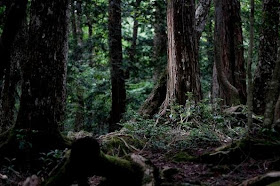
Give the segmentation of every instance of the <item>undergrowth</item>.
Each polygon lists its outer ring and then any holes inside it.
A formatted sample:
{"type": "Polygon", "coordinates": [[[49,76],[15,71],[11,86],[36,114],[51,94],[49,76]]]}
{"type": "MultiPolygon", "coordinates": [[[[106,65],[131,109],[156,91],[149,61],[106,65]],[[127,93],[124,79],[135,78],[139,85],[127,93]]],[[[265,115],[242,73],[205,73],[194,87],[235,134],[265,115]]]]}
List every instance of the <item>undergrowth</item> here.
{"type": "Polygon", "coordinates": [[[213,104],[207,99],[202,100],[200,103],[196,104],[192,100],[190,94],[189,97],[185,105],[171,105],[164,117],[155,116],[155,119],[144,119],[136,113],[134,113],[134,119],[121,124],[126,130],[126,132],[146,142],[146,146],[155,149],[176,149],[180,150],[190,148],[202,148],[210,146],[216,146],[236,140],[242,137],[245,133],[245,122],[221,111],[218,99],[213,104]]]}

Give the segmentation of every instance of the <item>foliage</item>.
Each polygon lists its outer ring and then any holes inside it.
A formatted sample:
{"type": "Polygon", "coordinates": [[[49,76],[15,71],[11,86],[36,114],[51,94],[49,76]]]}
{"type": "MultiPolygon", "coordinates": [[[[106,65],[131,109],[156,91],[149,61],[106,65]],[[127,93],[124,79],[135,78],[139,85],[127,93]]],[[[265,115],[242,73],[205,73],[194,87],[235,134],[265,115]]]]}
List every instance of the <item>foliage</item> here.
{"type": "Polygon", "coordinates": [[[65,155],[68,150],[69,149],[61,150],[56,149],[45,153],[40,153],[39,162],[41,166],[37,173],[37,175],[39,175],[43,177],[48,176],[54,168],[55,168],[63,162],[65,155]]]}
{"type": "Polygon", "coordinates": [[[192,95],[188,94],[189,98],[184,106],[180,105],[172,105],[168,111],[168,118],[143,119],[135,113],[134,118],[136,119],[123,123],[124,128],[127,129],[127,132],[145,141],[149,147],[157,149],[166,149],[170,148],[181,149],[187,149],[199,147],[208,147],[209,145],[214,146],[232,141],[240,138],[245,133],[245,129],[244,125],[236,124],[237,120],[233,117],[222,112],[219,105],[219,100],[211,105],[208,99],[205,99],[196,105],[192,99],[192,95]]]}

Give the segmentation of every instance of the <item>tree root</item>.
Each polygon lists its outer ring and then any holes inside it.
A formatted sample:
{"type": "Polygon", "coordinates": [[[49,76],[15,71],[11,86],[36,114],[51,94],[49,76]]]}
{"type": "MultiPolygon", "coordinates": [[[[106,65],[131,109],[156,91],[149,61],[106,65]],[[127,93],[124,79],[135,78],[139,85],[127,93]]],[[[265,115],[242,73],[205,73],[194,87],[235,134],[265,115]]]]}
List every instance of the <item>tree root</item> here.
{"type": "Polygon", "coordinates": [[[198,161],[203,162],[214,164],[218,163],[221,164],[239,163],[248,158],[249,157],[260,159],[271,158],[279,156],[280,152],[280,141],[276,141],[261,139],[252,139],[248,137],[247,137],[231,144],[216,149],[215,152],[207,153],[201,156],[197,159],[198,161]]]}

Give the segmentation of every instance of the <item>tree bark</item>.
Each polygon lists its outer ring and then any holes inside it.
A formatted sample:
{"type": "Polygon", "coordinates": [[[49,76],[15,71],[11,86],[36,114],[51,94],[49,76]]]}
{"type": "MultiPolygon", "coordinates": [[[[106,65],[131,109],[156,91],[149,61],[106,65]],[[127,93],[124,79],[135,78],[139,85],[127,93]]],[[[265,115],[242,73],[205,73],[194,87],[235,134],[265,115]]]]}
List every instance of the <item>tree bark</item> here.
{"type": "Polygon", "coordinates": [[[254,88],[253,92],[254,100],[254,112],[257,114],[264,114],[265,108],[265,99],[267,95],[270,80],[271,80],[274,67],[275,67],[275,63],[277,59],[277,42],[279,38],[278,30],[279,28],[278,24],[279,22],[279,13],[278,15],[279,1],[277,0],[263,0],[263,16],[262,31],[260,39],[259,50],[259,55],[258,64],[254,79],[254,88]]]}
{"type": "Polygon", "coordinates": [[[17,0],[13,3],[12,3],[10,7],[7,15],[7,19],[5,25],[3,29],[3,32],[0,39],[0,56],[1,60],[0,65],[0,79],[1,81],[4,75],[4,70],[9,67],[10,61],[10,57],[11,53],[12,45],[18,32],[22,26],[22,23],[24,19],[28,1],[26,0],[17,0]]]}
{"type": "MultiPolygon", "coordinates": [[[[167,80],[167,76],[163,75],[167,72],[160,73],[162,68],[155,68],[155,77],[156,81],[160,77],[155,86],[155,87],[147,99],[144,103],[139,110],[139,114],[147,116],[151,116],[159,109],[159,105],[162,105],[161,110],[162,114],[164,114],[166,109],[169,105],[170,99],[161,99],[167,96],[166,90],[165,91],[167,80]],[[161,95],[165,93],[166,95],[161,95]]],[[[166,40],[167,36],[164,28],[166,24],[162,19],[164,10],[163,7],[163,2],[157,0],[155,3],[155,22],[154,51],[154,60],[156,64],[159,61],[165,61],[166,47],[166,40]]],[[[209,12],[211,0],[201,0],[199,5],[194,15],[194,10],[192,10],[192,22],[191,29],[194,34],[192,38],[196,40],[195,43],[196,47],[195,51],[196,58],[198,51],[198,44],[201,34],[205,27],[206,23],[207,15],[209,12]]],[[[195,71],[196,75],[196,85],[193,85],[198,87],[199,92],[195,94],[197,94],[195,99],[200,100],[202,96],[201,93],[198,64],[196,64],[193,70],[195,71]]],[[[179,33],[181,38],[185,37],[184,34],[179,33]]],[[[170,6],[171,2],[169,5],[169,13],[170,11],[170,6]]],[[[156,66],[161,67],[161,64],[156,66]]],[[[179,1],[175,3],[180,4],[179,1]]],[[[188,69],[188,73],[191,71],[188,69]]],[[[189,85],[189,82],[185,83],[189,85]]],[[[197,63],[198,58],[195,62],[197,63]]],[[[183,48],[183,44],[181,44],[183,48]]],[[[170,46],[168,50],[170,50],[170,46]]],[[[193,51],[189,52],[192,53],[193,51]]],[[[171,22],[171,20],[168,21],[171,22]]],[[[168,36],[171,37],[171,35],[168,36]]]]}
{"type": "Polygon", "coordinates": [[[251,9],[250,16],[250,33],[249,50],[248,54],[247,71],[247,80],[248,78],[247,97],[248,115],[248,122],[247,124],[248,126],[249,131],[253,123],[253,90],[252,71],[253,54],[254,42],[254,10],[255,12],[254,0],[250,0],[250,5],[251,9]]]}
{"type": "Polygon", "coordinates": [[[243,38],[242,34],[240,12],[240,2],[237,0],[228,1],[226,0],[215,0],[215,62],[217,73],[219,85],[219,92],[220,98],[224,99],[224,104],[228,105],[244,103],[245,105],[246,99],[246,74],[244,64],[243,38]]]}
{"type": "MultiPolygon", "coordinates": [[[[165,68],[166,70],[167,58],[167,39],[166,26],[167,28],[166,21],[166,4],[164,1],[160,0],[156,0],[154,3],[154,10],[155,8],[154,17],[155,21],[153,25],[154,25],[154,29],[153,48],[153,63],[155,64],[154,69],[154,74],[153,79],[157,82],[163,73],[166,75],[165,68]]],[[[163,93],[166,94],[166,93],[167,92],[163,93]]]]}
{"type": "Polygon", "coordinates": [[[199,1],[199,5],[196,9],[195,15],[196,21],[196,26],[197,36],[198,40],[199,40],[204,29],[206,24],[210,9],[212,0],[201,0],[199,1]]]}
{"type": "Polygon", "coordinates": [[[109,23],[108,27],[109,31],[109,54],[111,69],[111,75],[112,97],[112,106],[110,114],[109,123],[109,131],[113,131],[118,129],[121,127],[117,123],[122,119],[122,115],[125,111],[126,99],[126,94],[125,83],[124,72],[122,66],[122,44],[121,21],[121,0],[109,0],[109,23]]]}
{"type": "Polygon", "coordinates": [[[14,130],[26,131],[26,135],[30,138],[33,150],[36,152],[65,146],[65,142],[58,129],[63,120],[66,96],[66,66],[68,50],[68,0],[51,0],[47,1],[43,0],[37,0],[32,2],[29,29],[28,52],[28,59],[23,67],[23,77],[22,92],[19,112],[14,130]]]}
{"type": "Polygon", "coordinates": [[[277,55],[278,57],[275,63],[275,68],[274,68],[272,77],[271,81],[267,90],[267,96],[265,101],[266,105],[265,103],[264,123],[264,127],[269,128],[271,128],[274,123],[275,119],[274,113],[275,115],[275,109],[279,95],[280,95],[280,41],[278,38],[278,51],[277,55]]]}
{"type": "Polygon", "coordinates": [[[195,3],[193,0],[189,1],[181,1],[176,0],[172,1],[168,1],[167,15],[168,35],[168,71],[167,88],[167,92],[165,102],[162,109],[161,114],[165,114],[166,108],[175,103],[182,105],[184,105],[187,99],[186,93],[189,92],[193,94],[193,99],[197,102],[202,98],[201,91],[199,72],[198,59],[197,34],[195,28],[195,3]]]}
{"type": "Polygon", "coordinates": [[[167,77],[167,72],[165,69],[164,73],[162,73],[151,93],[149,96],[141,106],[138,112],[140,115],[148,118],[152,116],[157,113],[158,113],[160,107],[164,101],[165,100],[166,92],[166,88],[167,80],[166,75],[167,77]]]}
{"type": "MultiPolygon", "coordinates": [[[[280,93],[275,107],[274,118],[274,123],[278,123],[276,124],[279,125],[280,123],[280,93]]],[[[277,127],[279,127],[280,129],[280,126],[277,127]]]]}
{"type": "Polygon", "coordinates": [[[20,85],[21,77],[22,79],[21,66],[25,63],[26,59],[26,52],[27,52],[25,47],[27,44],[27,39],[28,41],[26,30],[27,32],[27,25],[25,25],[23,29],[22,27],[17,35],[11,50],[10,64],[9,68],[6,69],[4,79],[4,83],[0,105],[0,133],[12,127],[15,123],[15,121],[17,114],[15,106],[16,101],[20,98],[17,92],[17,89],[20,85]]]}

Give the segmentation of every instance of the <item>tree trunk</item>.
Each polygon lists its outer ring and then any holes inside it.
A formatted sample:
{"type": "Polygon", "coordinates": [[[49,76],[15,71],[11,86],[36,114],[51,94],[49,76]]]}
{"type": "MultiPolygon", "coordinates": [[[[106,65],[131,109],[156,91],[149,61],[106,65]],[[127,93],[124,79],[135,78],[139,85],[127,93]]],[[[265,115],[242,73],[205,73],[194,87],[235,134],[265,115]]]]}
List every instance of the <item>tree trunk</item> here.
{"type": "Polygon", "coordinates": [[[254,99],[254,112],[257,114],[264,114],[265,108],[265,100],[267,93],[270,81],[272,77],[272,73],[275,65],[275,61],[277,60],[277,41],[279,38],[278,30],[279,16],[278,12],[279,4],[279,0],[263,0],[263,16],[262,31],[260,39],[259,57],[259,61],[258,65],[254,79],[254,89],[253,93],[254,99]]]}
{"type": "Polygon", "coordinates": [[[163,107],[162,114],[164,114],[166,110],[171,104],[176,103],[183,105],[186,103],[187,97],[186,93],[189,92],[193,94],[193,97],[196,102],[201,99],[201,90],[199,72],[198,59],[197,34],[195,28],[195,4],[193,0],[189,1],[179,1],[176,0],[172,1],[168,1],[167,15],[168,35],[168,71],[167,88],[167,92],[165,102],[163,107]]]}
{"type": "Polygon", "coordinates": [[[165,16],[166,18],[166,3],[161,0],[156,0],[154,3],[154,10],[155,8],[154,17],[155,18],[154,27],[153,51],[154,51],[152,60],[154,64],[154,72],[153,78],[155,82],[155,85],[152,91],[148,97],[145,101],[141,106],[138,112],[141,115],[147,117],[151,117],[158,112],[160,107],[164,101],[166,94],[167,72],[166,68],[167,60],[167,46],[166,21],[165,16]]]}
{"type": "Polygon", "coordinates": [[[266,105],[265,103],[264,123],[264,127],[269,128],[271,128],[275,120],[274,121],[275,115],[274,117],[275,111],[275,109],[278,98],[280,94],[280,41],[278,38],[278,51],[277,55],[278,57],[275,63],[275,68],[273,69],[273,73],[271,81],[267,90],[267,96],[265,101],[266,105]]]}
{"type": "Polygon", "coordinates": [[[255,12],[254,4],[254,0],[250,0],[251,13],[250,14],[250,33],[249,50],[248,54],[247,71],[247,80],[248,78],[247,97],[248,115],[248,128],[250,129],[253,123],[253,117],[252,119],[253,113],[253,90],[252,71],[252,67],[253,57],[254,39],[254,10],[255,12]]]}
{"type": "Polygon", "coordinates": [[[195,15],[196,21],[196,27],[198,42],[199,44],[199,40],[201,36],[202,32],[204,29],[206,24],[210,9],[212,0],[200,0],[199,6],[196,9],[195,15]]]}
{"type": "Polygon", "coordinates": [[[246,74],[244,64],[243,38],[242,33],[240,13],[240,2],[237,0],[228,1],[226,0],[215,0],[215,62],[217,73],[219,85],[219,92],[220,98],[224,99],[224,104],[229,105],[235,104],[246,103],[246,74]]]}
{"type": "Polygon", "coordinates": [[[4,75],[4,70],[9,67],[10,62],[10,58],[12,46],[16,36],[22,25],[22,23],[25,17],[25,14],[28,1],[26,0],[17,0],[13,3],[12,3],[10,7],[7,15],[7,19],[5,25],[3,29],[3,32],[0,39],[0,56],[1,60],[0,65],[0,79],[1,81],[4,75]]]}
{"type": "MultiPolygon", "coordinates": [[[[277,123],[279,126],[280,122],[280,93],[275,107],[274,116],[274,123],[277,123]]],[[[279,127],[280,129],[280,126],[279,127]]]]}
{"type": "Polygon", "coordinates": [[[27,32],[26,34],[27,28],[26,30],[27,25],[25,25],[25,28],[22,28],[17,35],[15,41],[11,50],[10,64],[9,68],[6,69],[5,73],[3,91],[2,89],[2,94],[0,106],[0,133],[12,127],[15,123],[16,115],[16,111],[15,104],[17,100],[18,98],[19,100],[19,95],[17,95],[17,87],[19,87],[19,84],[21,80],[21,65],[25,64],[26,58],[26,52],[27,52],[25,47],[27,44],[27,32]]]}
{"type": "Polygon", "coordinates": [[[130,47],[128,52],[129,58],[129,63],[127,67],[126,66],[125,77],[127,79],[129,79],[130,75],[130,72],[132,65],[136,63],[135,58],[136,53],[136,49],[138,36],[139,21],[138,23],[139,11],[140,5],[142,0],[136,0],[134,7],[133,26],[132,38],[131,43],[131,47],[130,47]]]}
{"type": "MultiPolygon", "coordinates": [[[[163,105],[163,112],[164,114],[166,107],[170,104],[164,98],[167,94],[165,88],[166,90],[167,79],[166,72],[158,73],[162,71],[162,65],[165,60],[166,48],[166,38],[167,38],[165,30],[166,23],[162,20],[164,9],[164,2],[160,1],[155,1],[155,8],[156,9],[155,16],[155,22],[154,51],[154,62],[162,61],[155,70],[155,79],[158,79],[158,75],[161,74],[160,78],[154,88],[152,92],[144,103],[139,110],[140,114],[151,116],[158,111],[160,105],[163,105]],[[164,101],[165,100],[165,104],[162,104],[164,101]],[[161,95],[165,93],[166,95],[161,95]]],[[[189,38],[193,43],[193,39],[196,39],[195,44],[197,48],[190,52],[190,56],[192,55],[196,56],[195,63],[192,68],[190,60],[190,64],[183,64],[181,67],[185,68],[187,65],[189,69],[184,72],[186,73],[193,73],[197,75],[193,76],[189,76],[188,78],[193,77],[197,77],[191,81],[196,81],[192,88],[188,87],[189,91],[193,93],[191,89],[197,89],[198,91],[195,97],[196,101],[201,99],[201,92],[199,76],[199,70],[197,62],[198,42],[200,38],[202,30],[204,30],[207,17],[210,8],[211,0],[201,0],[199,5],[195,13],[195,21],[194,18],[194,10],[190,13],[193,17],[190,18],[191,23],[190,30],[194,35],[189,38]]],[[[187,54],[187,46],[181,57],[183,59],[187,58],[187,56],[182,57],[182,56],[187,54]]],[[[171,17],[168,18],[169,22],[173,21],[175,22],[180,19],[179,15],[176,19],[172,20],[171,21],[171,17]]],[[[183,49],[185,44],[180,44],[180,39],[176,41],[183,49]]],[[[177,37],[185,38],[184,34],[179,33],[177,37]]],[[[171,4],[169,4],[169,15],[171,15],[171,8],[171,4]]],[[[185,25],[187,20],[183,19],[180,23],[184,22],[185,25]]],[[[190,85],[190,79],[185,83],[190,85]]],[[[171,50],[169,45],[168,51],[171,50]]],[[[175,3],[180,4],[179,1],[175,3]]],[[[184,81],[182,78],[180,82],[184,81]]],[[[195,9],[192,6],[191,9],[195,9]]],[[[173,37],[170,34],[169,37],[173,37]]],[[[186,59],[186,63],[187,63],[188,59],[186,59]]],[[[183,14],[182,13],[177,14],[183,14]]]]}
{"type": "Polygon", "coordinates": [[[145,117],[149,118],[155,114],[158,113],[160,107],[164,101],[165,100],[166,92],[166,88],[167,80],[166,75],[167,77],[167,71],[165,70],[162,74],[149,96],[141,106],[138,112],[140,115],[145,117]]]}
{"type": "Polygon", "coordinates": [[[126,92],[125,85],[124,72],[122,66],[122,44],[121,21],[121,0],[109,0],[109,23],[108,27],[109,31],[109,55],[111,67],[111,75],[112,97],[112,104],[109,121],[110,125],[109,127],[109,131],[113,131],[118,129],[121,127],[117,124],[123,116],[121,115],[125,112],[126,98],[126,92]]]}
{"type": "MultiPolygon", "coordinates": [[[[155,10],[154,15],[155,18],[154,27],[153,50],[154,51],[153,56],[153,63],[155,64],[154,71],[154,79],[156,83],[160,77],[161,79],[163,72],[163,70],[165,75],[166,75],[165,68],[166,70],[167,58],[167,41],[166,26],[167,28],[166,21],[166,4],[164,1],[160,0],[156,0],[154,5],[155,10]]],[[[164,91],[164,96],[166,95],[166,91],[164,91]]],[[[166,85],[163,86],[166,87],[166,85]]]]}
{"type": "Polygon", "coordinates": [[[28,59],[23,67],[23,78],[22,93],[20,103],[20,107],[15,129],[16,130],[26,131],[26,135],[30,138],[33,150],[36,152],[53,148],[58,148],[65,145],[64,141],[58,129],[59,125],[62,123],[64,115],[66,86],[66,67],[68,48],[68,0],[51,0],[47,1],[43,0],[37,0],[32,2],[29,28],[28,53],[28,59]]]}

